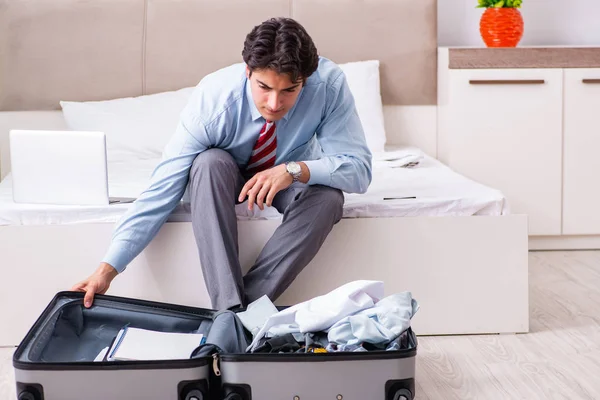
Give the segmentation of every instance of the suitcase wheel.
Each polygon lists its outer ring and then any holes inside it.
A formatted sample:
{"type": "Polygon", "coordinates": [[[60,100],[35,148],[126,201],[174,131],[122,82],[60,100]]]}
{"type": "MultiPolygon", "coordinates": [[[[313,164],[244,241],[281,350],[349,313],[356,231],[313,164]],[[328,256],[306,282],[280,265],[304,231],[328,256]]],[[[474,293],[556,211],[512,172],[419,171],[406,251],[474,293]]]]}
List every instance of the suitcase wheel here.
{"type": "Polygon", "coordinates": [[[186,394],[185,400],[204,400],[204,396],[200,390],[195,389],[186,394]]]}
{"type": "Polygon", "coordinates": [[[222,387],[223,391],[222,392],[223,400],[252,400],[252,394],[250,386],[246,384],[235,384],[225,383],[222,387]]]}
{"type": "Polygon", "coordinates": [[[209,390],[207,381],[204,378],[203,380],[187,381],[183,381],[178,384],[177,395],[177,400],[204,400],[207,398],[209,390]]]}
{"type": "Polygon", "coordinates": [[[32,393],[28,391],[24,391],[20,393],[18,397],[18,400],[38,400],[38,398],[32,393]]]}
{"type": "Polygon", "coordinates": [[[42,385],[34,383],[23,383],[17,381],[16,386],[17,400],[44,400],[44,391],[42,385]]]}
{"type": "Polygon", "coordinates": [[[395,394],[393,398],[393,400],[413,400],[413,397],[411,392],[407,389],[399,389],[395,394]]]}

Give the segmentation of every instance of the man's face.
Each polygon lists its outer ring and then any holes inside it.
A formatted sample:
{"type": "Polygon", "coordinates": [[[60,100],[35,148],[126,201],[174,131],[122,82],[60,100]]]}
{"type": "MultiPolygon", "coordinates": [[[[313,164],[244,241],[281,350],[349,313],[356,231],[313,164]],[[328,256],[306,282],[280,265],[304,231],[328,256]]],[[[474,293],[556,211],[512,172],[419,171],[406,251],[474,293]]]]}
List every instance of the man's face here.
{"type": "Polygon", "coordinates": [[[247,67],[246,72],[251,84],[251,89],[254,102],[261,115],[267,120],[274,121],[280,120],[294,105],[298,97],[302,85],[302,81],[294,83],[290,79],[289,74],[279,74],[271,69],[255,70],[251,74],[247,67]]]}

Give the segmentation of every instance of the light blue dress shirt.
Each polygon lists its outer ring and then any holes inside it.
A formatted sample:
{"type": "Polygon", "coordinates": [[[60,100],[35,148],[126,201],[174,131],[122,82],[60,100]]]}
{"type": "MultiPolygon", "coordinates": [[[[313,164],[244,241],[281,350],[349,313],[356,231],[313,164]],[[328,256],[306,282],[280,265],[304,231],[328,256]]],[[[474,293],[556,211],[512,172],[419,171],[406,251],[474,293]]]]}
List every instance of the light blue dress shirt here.
{"type": "MultiPolygon", "coordinates": [[[[245,64],[241,63],[224,68],[206,76],[196,87],[182,113],[174,135],[166,147],[161,161],[153,172],[149,188],[143,192],[117,224],[110,246],[103,260],[120,272],[146,247],[181,200],[187,188],[190,169],[196,156],[208,148],[219,148],[227,151],[241,168],[245,168],[265,119],[261,116],[252,99],[250,83],[245,74],[245,64]]],[[[364,132],[355,107],[355,103],[341,68],[327,58],[320,58],[318,69],[306,81],[299,94],[295,104],[276,125],[277,142],[276,165],[291,161],[304,161],[310,172],[309,185],[327,185],[349,193],[365,193],[372,179],[372,157],[366,143],[364,132]]]]}

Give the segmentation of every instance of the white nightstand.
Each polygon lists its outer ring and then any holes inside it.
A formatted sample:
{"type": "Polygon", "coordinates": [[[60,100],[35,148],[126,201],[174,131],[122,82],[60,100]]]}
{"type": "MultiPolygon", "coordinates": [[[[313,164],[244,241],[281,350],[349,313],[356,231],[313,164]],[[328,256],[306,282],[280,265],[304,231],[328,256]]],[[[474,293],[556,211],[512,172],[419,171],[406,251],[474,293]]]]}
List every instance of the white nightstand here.
{"type": "Polygon", "coordinates": [[[529,232],[531,236],[600,235],[600,182],[596,175],[600,168],[600,158],[597,154],[600,147],[600,67],[600,52],[600,48],[527,48],[505,49],[457,49],[439,48],[438,147],[439,158],[456,171],[482,183],[500,190],[506,195],[513,213],[523,213],[529,215],[529,232]]]}

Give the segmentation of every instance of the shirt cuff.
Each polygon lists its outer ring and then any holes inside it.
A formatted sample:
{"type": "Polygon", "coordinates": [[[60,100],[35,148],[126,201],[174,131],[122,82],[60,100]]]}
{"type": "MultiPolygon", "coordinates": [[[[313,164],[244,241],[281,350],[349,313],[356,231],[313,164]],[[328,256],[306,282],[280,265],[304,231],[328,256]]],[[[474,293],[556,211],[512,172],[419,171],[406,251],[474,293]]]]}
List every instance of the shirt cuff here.
{"type": "Polygon", "coordinates": [[[130,251],[126,248],[116,243],[110,244],[110,246],[105,256],[102,261],[110,265],[115,268],[118,273],[122,273],[125,269],[127,265],[131,262],[133,258],[130,251]]]}
{"type": "Polygon", "coordinates": [[[316,185],[316,184],[329,186],[331,183],[331,175],[328,167],[325,162],[322,158],[321,160],[317,160],[303,161],[306,165],[310,172],[310,177],[308,182],[306,182],[310,185],[316,185]]]}

